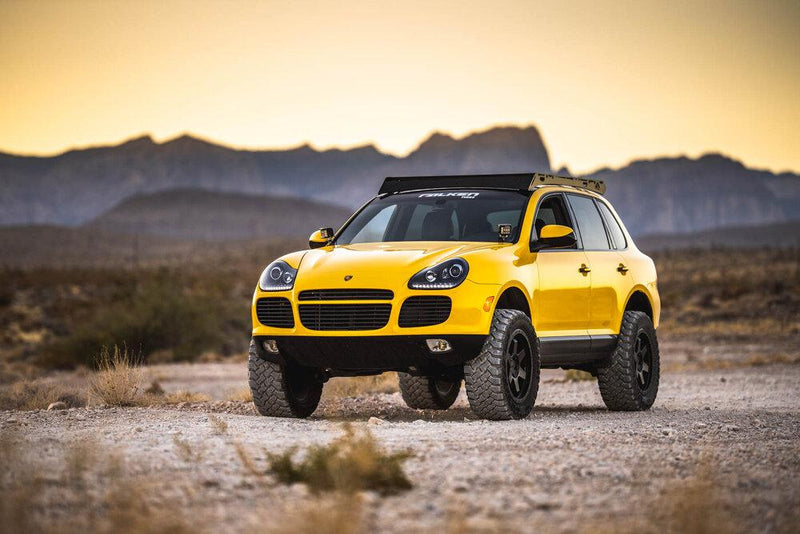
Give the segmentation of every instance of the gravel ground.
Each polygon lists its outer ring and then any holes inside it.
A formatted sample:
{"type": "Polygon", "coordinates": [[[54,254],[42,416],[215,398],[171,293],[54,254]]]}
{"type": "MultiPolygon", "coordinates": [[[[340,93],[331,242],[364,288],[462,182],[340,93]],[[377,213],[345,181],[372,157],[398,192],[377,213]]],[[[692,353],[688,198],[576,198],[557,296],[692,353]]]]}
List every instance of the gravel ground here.
{"type": "MultiPolygon", "coordinates": [[[[398,394],[378,394],[342,399],[326,398],[313,418],[303,421],[257,417],[249,403],[227,401],[187,404],[172,408],[95,408],[29,412],[0,412],[0,432],[23,442],[25,455],[45,477],[44,502],[37,510],[56,520],[85,512],[82,504],[63,495],[64,454],[77,443],[90,443],[98,453],[124,459],[126,475],[148,483],[145,498],[165,502],[193,527],[212,531],[256,528],[306,530],[302,523],[319,516],[329,499],[313,496],[303,485],[281,486],[247,470],[235,449],[240,443],[262,469],[266,451],[279,452],[291,446],[325,443],[340,433],[342,419],[367,428],[391,451],[410,450],[415,454],[405,465],[414,489],[393,497],[360,494],[361,523],[365,529],[397,532],[474,529],[514,531],[660,531],[673,520],[672,530],[691,530],[695,522],[712,518],[717,530],[797,532],[800,515],[800,365],[777,365],[754,368],[668,373],[662,376],[661,390],[653,410],[640,413],[613,413],[605,411],[595,382],[562,382],[557,373],[546,373],[533,415],[522,421],[488,422],[474,419],[462,394],[454,407],[446,412],[419,412],[405,408],[398,394]],[[221,432],[215,417],[228,424],[221,432]]],[[[239,371],[224,366],[215,371],[233,373],[219,391],[235,388],[239,371]]],[[[98,473],[92,478],[96,491],[116,475],[98,473]]],[[[173,388],[168,371],[163,369],[161,378],[173,388]]],[[[193,383],[186,368],[182,383],[193,383]]]]}

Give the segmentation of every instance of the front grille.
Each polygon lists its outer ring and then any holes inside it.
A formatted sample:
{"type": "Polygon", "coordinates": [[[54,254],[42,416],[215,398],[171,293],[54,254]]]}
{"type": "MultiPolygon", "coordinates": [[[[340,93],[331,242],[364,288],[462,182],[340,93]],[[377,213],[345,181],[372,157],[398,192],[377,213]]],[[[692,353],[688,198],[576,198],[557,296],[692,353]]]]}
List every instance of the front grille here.
{"type": "Polygon", "coordinates": [[[388,322],[391,311],[391,304],[300,304],[299,309],[300,319],[304,327],[313,330],[371,330],[383,328],[388,322]]]}
{"type": "Polygon", "coordinates": [[[266,326],[281,328],[294,328],[294,320],[291,303],[288,299],[281,297],[269,297],[259,299],[256,304],[256,312],[259,322],[266,326]]]}
{"type": "Polygon", "coordinates": [[[322,301],[329,300],[391,300],[394,296],[393,292],[389,290],[375,289],[351,289],[328,289],[306,290],[299,293],[298,300],[303,301],[318,300],[322,301]]]}
{"type": "Polygon", "coordinates": [[[400,311],[399,322],[399,327],[412,327],[431,326],[445,322],[449,317],[451,310],[451,298],[443,296],[414,296],[405,300],[400,311]]]}

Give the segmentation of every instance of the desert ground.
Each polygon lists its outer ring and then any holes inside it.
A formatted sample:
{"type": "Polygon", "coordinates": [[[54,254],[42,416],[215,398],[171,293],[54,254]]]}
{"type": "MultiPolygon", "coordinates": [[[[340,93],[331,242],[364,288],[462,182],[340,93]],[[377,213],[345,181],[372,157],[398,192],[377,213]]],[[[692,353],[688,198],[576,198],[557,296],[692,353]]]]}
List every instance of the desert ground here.
{"type": "MultiPolygon", "coordinates": [[[[567,381],[561,372],[545,372],[534,414],[522,421],[490,422],[474,419],[463,394],[447,412],[421,412],[405,408],[398,393],[362,393],[356,396],[326,396],[318,412],[307,421],[259,417],[249,402],[228,400],[180,403],[169,407],[97,407],[0,413],[6,484],[15,477],[20,485],[9,484],[4,506],[17,502],[27,508],[17,524],[48,528],[131,530],[325,532],[406,531],[663,531],[796,532],[800,510],[800,392],[800,367],[791,364],[716,370],[677,371],[663,374],[659,399],[651,411],[639,413],[606,412],[593,380],[567,381]],[[369,431],[386,451],[412,453],[403,466],[413,488],[388,497],[372,491],[315,494],[302,484],[282,485],[267,473],[265,455],[296,447],[299,455],[310,446],[327,443],[342,434],[344,424],[369,431]],[[123,517],[102,517],[110,509],[123,517]]],[[[244,366],[233,364],[199,364],[158,369],[166,389],[191,385],[197,390],[244,385],[244,366]]]]}

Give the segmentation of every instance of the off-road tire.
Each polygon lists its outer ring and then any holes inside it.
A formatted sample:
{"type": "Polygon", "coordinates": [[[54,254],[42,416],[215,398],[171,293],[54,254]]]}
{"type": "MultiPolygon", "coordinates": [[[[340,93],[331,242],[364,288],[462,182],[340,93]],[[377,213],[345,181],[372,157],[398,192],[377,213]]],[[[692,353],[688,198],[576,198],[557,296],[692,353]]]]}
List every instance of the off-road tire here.
{"type": "Polygon", "coordinates": [[[491,327],[481,352],[476,358],[467,362],[464,367],[465,387],[470,406],[475,414],[485,419],[498,420],[519,419],[528,416],[533,408],[538,391],[540,372],[540,357],[539,342],[529,317],[523,312],[517,310],[499,309],[495,311],[491,327]],[[511,343],[521,332],[527,340],[530,360],[529,379],[524,395],[515,395],[509,381],[509,352],[511,343]]]}
{"type": "Polygon", "coordinates": [[[609,409],[615,411],[637,411],[650,409],[656,398],[660,378],[659,351],[657,337],[651,320],[645,313],[637,311],[628,311],[624,313],[617,346],[607,364],[598,366],[597,371],[599,389],[604,402],[609,409]],[[646,339],[650,352],[648,366],[650,375],[646,385],[642,386],[643,366],[637,366],[637,340],[646,339]]]}
{"type": "Polygon", "coordinates": [[[442,380],[424,376],[414,376],[407,373],[399,372],[398,378],[401,395],[408,407],[416,409],[446,410],[454,403],[460,391],[461,380],[455,381],[442,380]]]}
{"type": "Polygon", "coordinates": [[[304,418],[310,416],[317,408],[322,391],[323,385],[313,374],[313,370],[294,366],[283,366],[260,357],[256,348],[255,341],[251,341],[248,366],[249,374],[249,383],[255,406],[260,414],[266,416],[293,418],[304,418]]]}

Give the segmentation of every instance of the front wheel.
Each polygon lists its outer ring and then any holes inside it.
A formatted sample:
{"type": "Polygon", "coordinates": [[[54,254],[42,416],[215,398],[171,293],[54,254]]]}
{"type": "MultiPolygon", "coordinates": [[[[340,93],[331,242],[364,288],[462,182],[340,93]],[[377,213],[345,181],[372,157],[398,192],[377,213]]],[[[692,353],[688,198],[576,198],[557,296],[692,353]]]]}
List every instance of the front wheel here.
{"type": "Polygon", "coordinates": [[[460,390],[461,380],[447,380],[424,376],[414,376],[407,373],[399,372],[398,376],[401,395],[408,407],[415,409],[447,410],[455,402],[460,390]]]}
{"type": "Polygon", "coordinates": [[[651,320],[645,313],[637,311],[628,311],[624,313],[617,346],[609,361],[597,369],[599,389],[604,402],[611,411],[634,411],[650,409],[655,400],[658,389],[660,374],[659,348],[655,330],[651,320]]]}
{"type": "Polygon", "coordinates": [[[314,374],[312,369],[293,366],[284,366],[262,359],[257,353],[255,342],[251,340],[248,365],[249,375],[249,383],[255,406],[260,414],[266,416],[294,418],[304,418],[310,416],[316,409],[320,400],[323,385],[314,374]]]}
{"type": "Polygon", "coordinates": [[[465,386],[471,409],[479,417],[496,420],[520,419],[529,415],[534,405],[538,391],[540,372],[540,362],[539,343],[529,317],[523,312],[516,310],[498,309],[495,313],[489,334],[479,355],[464,365],[465,386]]]}

